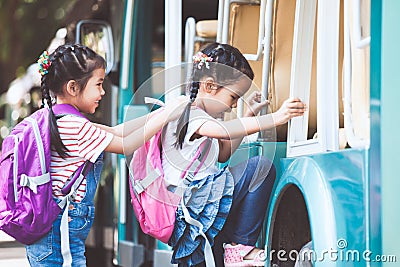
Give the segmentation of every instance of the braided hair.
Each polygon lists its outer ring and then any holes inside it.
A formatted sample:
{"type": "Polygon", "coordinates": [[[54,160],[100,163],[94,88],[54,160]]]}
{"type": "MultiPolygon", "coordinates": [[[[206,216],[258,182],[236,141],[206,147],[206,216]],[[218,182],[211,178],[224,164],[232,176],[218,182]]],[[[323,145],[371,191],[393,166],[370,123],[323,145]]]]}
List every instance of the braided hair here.
{"type": "Polygon", "coordinates": [[[46,105],[49,107],[49,120],[51,135],[51,148],[57,152],[61,157],[66,158],[68,150],[62,142],[58,129],[57,123],[57,119],[51,107],[56,103],[52,99],[64,94],[63,88],[66,83],[71,80],[75,80],[80,90],[84,89],[88,81],[92,76],[94,70],[102,68],[105,69],[106,65],[104,58],[99,55],[89,48],[79,44],[66,44],[58,47],[49,57],[50,64],[44,73],[42,73],[41,83],[42,99],[42,108],[46,105]]]}
{"type": "Polygon", "coordinates": [[[195,100],[200,86],[200,80],[204,77],[212,77],[216,82],[217,80],[219,86],[225,86],[233,83],[245,75],[252,80],[254,79],[254,74],[248,62],[241,52],[236,48],[227,44],[221,44],[216,42],[208,45],[200,52],[208,58],[208,62],[195,60],[193,63],[193,67],[191,81],[188,85],[187,90],[190,97],[190,100],[183,113],[178,121],[176,135],[177,136],[176,147],[182,148],[185,136],[187,132],[191,107],[195,100]]]}

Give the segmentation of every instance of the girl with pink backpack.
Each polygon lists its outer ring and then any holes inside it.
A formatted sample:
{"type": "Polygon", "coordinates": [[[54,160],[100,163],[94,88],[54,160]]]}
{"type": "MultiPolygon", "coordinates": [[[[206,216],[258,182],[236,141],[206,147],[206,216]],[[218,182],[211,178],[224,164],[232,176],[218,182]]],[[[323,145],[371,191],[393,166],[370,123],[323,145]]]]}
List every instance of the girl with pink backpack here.
{"type": "Polygon", "coordinates": [[[244,136],[284,124],[291,118],[304,115],[305,105],[297,98],[286,100],[277,112],[260,116],[256,116],[262,107],[268,106],[267,100],[262,101],[259,93],[252,94],[244,117],[227,121],[222,121],[224,114],[237,106],[237,102],[250,88],[254,75],[250,65],[238,49],[226,44],[213,43],[207,46],[193,58],[193,71],[188,87],[190,102],[179,120],[170,122],[166,127],[162,145],[162,163],[166,182],[170,185],[171,190],[184,190],[181,204],[177,208],[175,227],[169,242],[173,249],[172,263],[176,263],[180,266],[265,266],[265,251],[255,247],[264,219],[275,178],[275,169],[271,161],[263,157],[254,157],[233,167],[217,168],[217,162],[226,162],[240,144],[244,136]],[[211,141],[211,147],[204,164],[195,176],[187,176],[180,180],[182,168],[187,165],[204,140],[211,141]],[[213,246],[214,262],[208,250],[209,246],[213,246]]]}
{"type": "Polygon", "coordinates": [[[94,205],[93,200],[102,168],[102,155],[104,151],[128,155],[131,154],[170,121],[176,119],[182,112],[188,100],[186,96],[180,96],[177,100],[166,106],[164,112],[151,115],[151,119],[146,116],[112,127],[92,123],[79,113],[93,114],[97,108],[105,92],[103,88],[103,82],[105,78],[105,60],[89,48],[78,44],[70,45],[59,46],[50,56],[45,50],[38,62],[41,75],[41,86],[43,97],[43,102],[49,109],[49,120],[51,135],[51,159],[50,168],[53,196],[57,203],[66,202],[64,210],[60,213],[47,234],[34,243],[26,246],[28,260],[31,266],[86,266],[85,249],[85,242],[94,218],[94,205]],[[92,167],[86,169],[85,176],[78,182],[70,183],[75,172],[81,172],[84,165],[92,167]],[[61,116],[56,110],[74,110],[61,116]]]}

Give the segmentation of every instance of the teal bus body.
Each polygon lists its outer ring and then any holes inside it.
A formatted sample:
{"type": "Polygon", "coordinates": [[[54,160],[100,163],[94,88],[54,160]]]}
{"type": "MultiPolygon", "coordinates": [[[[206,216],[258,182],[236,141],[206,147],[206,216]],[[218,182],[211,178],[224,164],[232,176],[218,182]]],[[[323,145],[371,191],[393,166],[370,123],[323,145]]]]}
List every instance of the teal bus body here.
{"type": "MultiPolygon", "coordinates": [[[[400,82],[400,78],[398,74],[398,65],[400,61],[400,54],[398,50],[398,44],[400,40],[399,31],[400,19],[398,15],[400,8],[400,3],[397,1],[381,1],[381,32],[377,29],[378,43],[380,36],[380,43],[376,44],[376,49],[380,51],[380,62],[378,62],[378,55],[371,65],[381,77],[376,77],[377,86],[371,98],[373,105],[371,105],[371,117],[372,131],[375,131],[377,140],[379,140],[375,150],[371,152],[371,164],[374,159],[379,162],[376,166],[372,166],[371,171],[371,186],[378,185],[380,180],[381,188],[380,192],[375,192],[376,188],[371,188],[373,194],[380,194],[381,203],[371,215],[371,219],[375,219],[380,223],[381,227],[373,225],[371,237],[371,240],[375,246],[381,245],[382,254],[397,255],[397,262],[400,262],[398,240],[400,240],[399,228],[400,222],[400,215],[398,212],[397,203],[400,203],[400,194],[397,192],[400,187],[400,181],[397,168],[400,160],[400,145],[397,139],[400,128],[397,116],[399,114],[397,101],[400,96],[400,92],[398,89],[400,82]]],[[[393,266],[396,264],[385,263],[384,266],[393,266]]]]}
{"type": "MultiPolygon", "coordinates": [[[[287,194],[297,194],[303,196],[304,206],[294,203],[289,206],[284,206],[287,212],[293,212],[292,220],[296,220],[296,207],[308,213],[309,230],[304,228],[308,221],[300,220],[296,223],[303,223],[303,225],[293,227],[299,232],[308,231],[313,243],[315,266],[366,266],[361,254],[370,248],[366,244],[367,236],[366,220],[368,195],[365,179],[368,167],[368,150],[347,149],[344,151],[319,154],[294,158],[284,158],[280,160],[283,172],[277,183],[270,207],[276,207],[270,210],[267,221],[267,232],[268,240],[272,240],[272,236],[279,236],[279,230],[284,231],[288,228],[282,227],[287,223],[280,219],[279,224],[275,226],[277,211],[280,207],[283,198],[293,198],[293,200],[300,200],[287,194]],[[353,258],[346,258],[353,250],[357,254],[353,258]]],[[[294,246],[286,248],[286,254],[293,250],[298,250],[300,244],[294,244],[294,246]]],[[[276,253],[277,248],[271,247],[271,242],[267,244],[269,254],[274,248],[276,253]]],[[[292,218],[285,217],[288,221],[292,218]]],[[[301,234],[299,239],[304,238],[301,234]]]]}

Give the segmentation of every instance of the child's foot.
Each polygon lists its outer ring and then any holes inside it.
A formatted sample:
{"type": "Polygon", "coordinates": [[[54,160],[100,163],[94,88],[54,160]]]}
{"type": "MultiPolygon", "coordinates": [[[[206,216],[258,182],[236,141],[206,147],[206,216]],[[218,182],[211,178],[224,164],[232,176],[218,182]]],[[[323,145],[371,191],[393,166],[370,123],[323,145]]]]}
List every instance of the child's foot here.
{"type": "Polygon", "coordinates": [[[266,259],[264,250],[262,250],[253,246],[248,246],[240,244],[234,245],[229,244],[225,244],[224,247],[225,253],[224,259],[225,267],[230,267],[253,266],[264,266],[266,259]]]}

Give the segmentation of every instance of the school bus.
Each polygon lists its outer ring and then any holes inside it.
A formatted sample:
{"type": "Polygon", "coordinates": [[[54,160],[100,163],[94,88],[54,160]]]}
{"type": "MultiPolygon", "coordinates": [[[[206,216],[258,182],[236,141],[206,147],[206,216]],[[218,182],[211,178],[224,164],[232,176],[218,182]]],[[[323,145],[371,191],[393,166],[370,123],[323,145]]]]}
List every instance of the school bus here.
{"type": "MultiPolygon", "coordinates": [[[[245,160],[250,156],[261,155],[272,159],[278,172],[262,233],[257,245],[266,249],[268,257],[266,266],[294,266],[296,258],[306,254],[314,266],[397,266],[400,255],[398,247],[400,218],[398,211],[400,181],[396,176],[400,145],[395,140],[400,126],[397,122],[400,76],[396,72],[396,66],[400,59],[398,48],[400,38],[398,33],[400,2],[393,0],[223,0],[215,1],[175,0],[127,0],[110,2],[110,16],[95,20],[80,21],[76,29],[76,41],[93,47],[105,56],[110,67],[105,98],[95,120],[113,125],[151,111],[143,101],[144,95],[166,100],[182,93],[187,73],[184,63],[205,43],[215,41],[236,46],[248,59],[255,73],[255,79],[251,90],[260,90],[271,106],[263,112],[275,112],[287,97],[300,97],[309,107],[304,117],[293,119],[285,126],[257,134],[246,140],[232,157],[230,164],[245,160]]],[[[170,266],[171,249],[166,245],[143,234],[137,224],[131,207],[128,183],[129,170],[124,156],[108,156],[104,176],[97,195],[97,218],[88,241],[88,264],[95,266],[170,266]]],[[[243,105],[238,105],[235,116],[241,116],[243,105]]]]}

